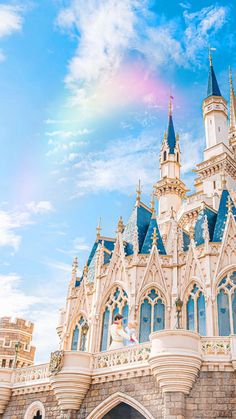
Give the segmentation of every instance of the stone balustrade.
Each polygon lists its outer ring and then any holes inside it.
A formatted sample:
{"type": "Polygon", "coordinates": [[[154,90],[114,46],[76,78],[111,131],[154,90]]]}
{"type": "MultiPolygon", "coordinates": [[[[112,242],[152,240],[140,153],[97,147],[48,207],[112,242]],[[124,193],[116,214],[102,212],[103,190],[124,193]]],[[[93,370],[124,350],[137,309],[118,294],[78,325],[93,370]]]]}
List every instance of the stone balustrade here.
{"type": "Polygon", "coordinates": [[[113,350],[105,352],[94,354],[93,359],[93,369],[96,374],[97,370],[106,368],[119,369],[125,366],[130,366],[134,364],[146,363],[148,365],[148,361],[151,349],[151,343],[149,342],[144,344],[140,344],[116,350],[113,350]]]}
{"type": "Polygon", "coordinates": [[[201,351],[204,361],[204,358],[211,356],[218,355],[216,356],[223,355],[229,356],[231,352],[231,346],[230,337],[223,337],[219,336],[221,337],[202,337],[201,340],[201,351]]]}
{"type": "Polygon", "coordinates": [[[49,364],[43,364],[39,365],[21,368],[15,370],[13,376],[13,382],[14,386],[18,386],[22,384],[24,384],[24,385],[28,383],[43,381],[48,380],[49,372],[49,364]]]}

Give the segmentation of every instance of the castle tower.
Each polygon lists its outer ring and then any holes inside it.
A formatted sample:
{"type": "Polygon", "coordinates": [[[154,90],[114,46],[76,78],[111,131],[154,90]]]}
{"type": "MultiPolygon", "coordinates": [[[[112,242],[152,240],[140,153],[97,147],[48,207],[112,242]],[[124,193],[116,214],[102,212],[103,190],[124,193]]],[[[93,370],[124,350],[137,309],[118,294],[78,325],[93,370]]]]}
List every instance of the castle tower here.
{"type": "Polygon", "coordinates": [[[236,156],[236,98],[233,85],[232,72],[231,68],[230,70],[229,76],[230,80],[230,117],[229,134],[229,138],[230,146],[233,148],[234,156],[236,156]]]}
{"type": "Polygon", "coordinates": [[[209,53],[210,66],[209,70],[208,83],[207,96],[203,102],[203,114],[205,127],[206,141],[206,148],[204,154],[204,159],[207,160],[213,156],[218,155],[220,151],[224,151],[223,145],[228,146],[228,125],[227,121],[228,117],[227,102],[221,94],[219,86],[216,77],[213,66],[212,57],[209,53]]]}
{"type": "Polygon", "coordinates": [[[159,209],[158,213],[159,217],[164,218],[173,211],[176,213],[180,208],[182,200],[185,196],[187,190],[184,183],[180,179],[180,155],[179,136],[175,134],[173,119],[172,95],[170,98],[169,107],[168,128],[166,133],[165,131],[160,154],[160,179],[154,186],[154,192],[159,201],[159,209]]]}
{"type": "Polygon", "coordinates": [[[34,363],[35,347],[31,346],[32,337],[34,325],[30,322],[18,318],[13,320],[9,317],[2,317],[0,320],[0,367],[5,368],[10,368],[28,366],[32,365],[34,363]]]}

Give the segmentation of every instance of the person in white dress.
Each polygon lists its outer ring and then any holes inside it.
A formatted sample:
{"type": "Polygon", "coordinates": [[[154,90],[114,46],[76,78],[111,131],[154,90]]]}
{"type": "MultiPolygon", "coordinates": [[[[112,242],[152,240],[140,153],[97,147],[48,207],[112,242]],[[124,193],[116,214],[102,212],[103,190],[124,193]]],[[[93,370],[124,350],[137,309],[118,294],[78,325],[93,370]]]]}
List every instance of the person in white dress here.
{"type": "Polygon", "coordinates": [[[124,341],[125,339],[129,340],[130,338],[128,334],[123,330],[122,321],[123,317],[121,314],[117,314],[114,319],[114,323],[111,326],[111,331],[110,329],[112,341],[110,345],[109,350],[113,350],[123,348],[124,346],[124,341]]]}
{"type": "Polygon", "coordinates": [[[130,321],[125,329],[125,332],[128,334],[129,338],[130,339],[125,339],[124,344],[126,346],[135,345],[139,343],[138,339],[136,337],[137,323],[136,321],[132,321],[131,323],[130,321]]]}

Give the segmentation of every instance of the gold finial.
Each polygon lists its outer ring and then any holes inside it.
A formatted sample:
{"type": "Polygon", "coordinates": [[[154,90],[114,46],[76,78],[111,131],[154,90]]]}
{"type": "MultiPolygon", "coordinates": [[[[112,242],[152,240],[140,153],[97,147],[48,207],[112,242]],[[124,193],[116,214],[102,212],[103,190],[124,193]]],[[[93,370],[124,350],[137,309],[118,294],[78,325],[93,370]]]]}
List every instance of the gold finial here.
{"type": "Polygon", "coordinates": [[[78,267],[78,257],[74,257],[72,267],[74,268],[72,269],[77,269],[78,267]]]}
{"type": "Polygon", "coordinates": [[[230,88],[234,89],[233,88],[233,84],[232,75],[232,70],[230,66],[229,67],[229,78],[230,88]]]}
{"type": "Polygon", "coordinates": [[[124,229],[124,226],[122,217],[120,216],[119,220],[118,221],[117,229],[117,233],[123,233],[124,229]]]}
{"type": "Polygon", "coordinates": [[[152,191],[151,195],[151,199],[150,204],[152,213],[156,212],[155,211],[155,201],[154,194],[152,191]]]}
{"type": "Polygon", "coordinates": [[[96,235],[96,239],[99,240],[101,239],[101,229],[102,231],[101,226],[101,217],[100,217],[96,230],[97,234],[96,235]]]}
{"type": "Polygon", "coordinates": [[[141,195],[142,190],[141,189],[141,180],[139,179],[138,185],[136,191],[136,206],[139,206],[140,205],[141,195]]]}
{"type": "Polygon", "coordinates": [[[232,208],[233,206],[232,201],[230,195],[228,195],[227,202],[228,213],[232,213],[232,208]]]}
{"type": "Polygon", "coordinates": [[[157,231],[156,226],[153,230],[152,241],[152,246],[157,246],[157,238],[158,240],[157,235],[157,231]]]}
{"type": "Polygon", "coordinates": [[[209,53],[209,58],[210,66],[212,67],[213,66],[213,62],[212,55],[211,51],[216,51],[216,48],[210,47],[209,45],[208,49],[209,53]]]}

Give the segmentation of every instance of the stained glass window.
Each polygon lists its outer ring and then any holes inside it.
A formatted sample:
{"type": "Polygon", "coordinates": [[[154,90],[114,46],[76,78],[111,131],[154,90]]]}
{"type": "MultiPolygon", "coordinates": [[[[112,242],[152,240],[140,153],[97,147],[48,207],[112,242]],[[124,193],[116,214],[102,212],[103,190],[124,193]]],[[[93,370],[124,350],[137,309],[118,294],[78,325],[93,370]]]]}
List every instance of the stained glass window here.
{"type": "Polygon", "coordinates": [[[200,335],[205,336],[206,334],[206,318],[205,301],[205,297],[202,291],[197,284],[194,284],[191,289],[186,306],[187,322],[187,329],[189,330],[198,332],[200,335]]]}
{"type": "Polygon", "coordinates": [[[157,289],[152,289],[147,291],[143,297],[140,309],[140,327],[139,338],[140,342],[145,342],[149,341],[149,337],[151,332],[161,330],[165,328],[165,306],[162,298],[157,289]]]}
{"type": "Polygon", "coordinates": [[[77,351],[78,346],[79,334],[79,328],[77,324],[73,332],[73,334],[71,348],[72,351],[77,351]]]}
{"type": "Polygon", "coordinates": [[[190,330],[194,331],[195,330],[194,317],[194,301],[192,297],[193,296],[190,296],[187,303],[187,329],[190,330]]]}
{"type": "Polygon", "coordinates": [[[217,303],[218,315],[218,331],[220,336],[227,336],[231,334],[236,334],[236,271],[230,271],[224,278],[220,280],[218,287],[217,303]],[[232,331],[231,328],[231,323],[232,325],[232,331]]]}
{"type": "Polygon", "coordinates": [[[71,350],[74,351],[80,350],[81,351],[85,351],[86,349],[86,345],[88,328],[84,329],[84,326],[88,324],[83,316],[81,316],[75,327],[73,331],[71,346],[71,350]]]}

